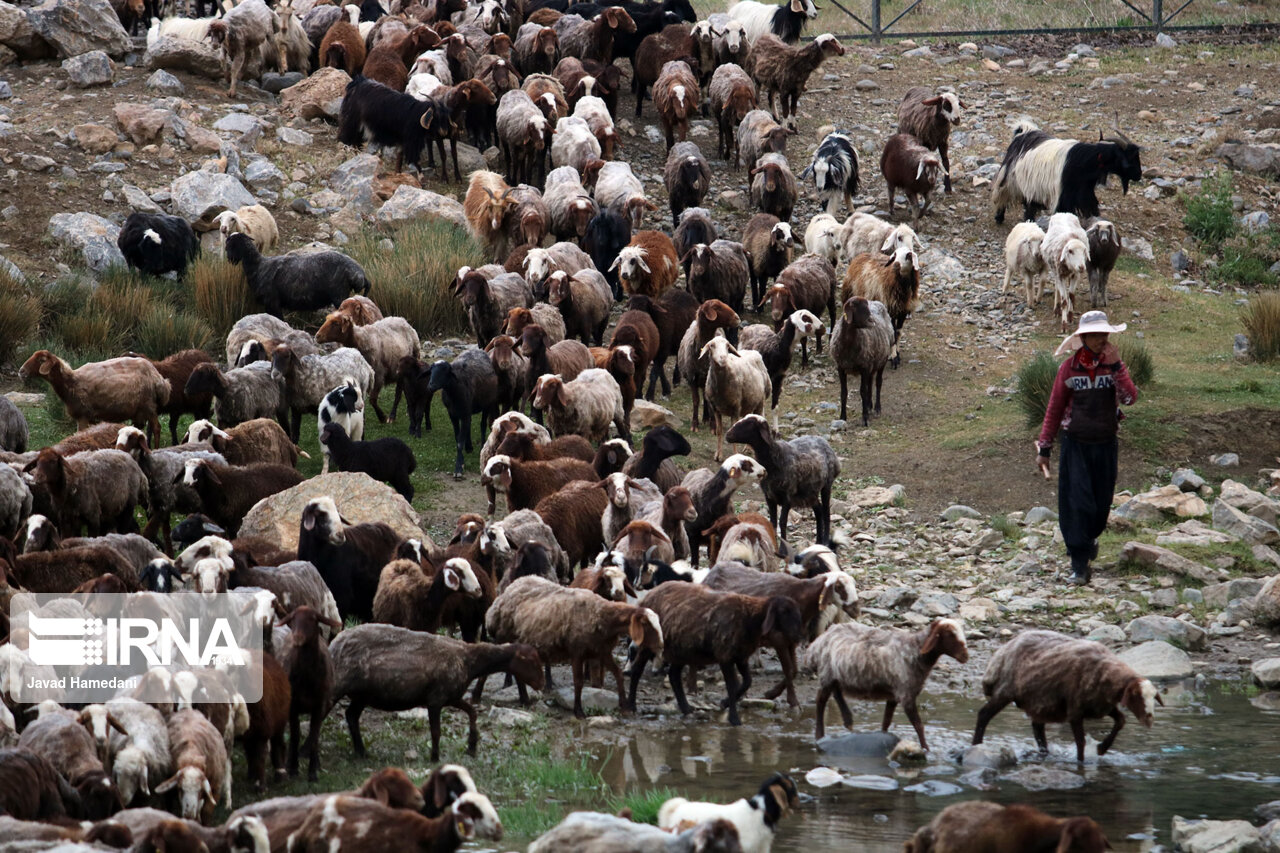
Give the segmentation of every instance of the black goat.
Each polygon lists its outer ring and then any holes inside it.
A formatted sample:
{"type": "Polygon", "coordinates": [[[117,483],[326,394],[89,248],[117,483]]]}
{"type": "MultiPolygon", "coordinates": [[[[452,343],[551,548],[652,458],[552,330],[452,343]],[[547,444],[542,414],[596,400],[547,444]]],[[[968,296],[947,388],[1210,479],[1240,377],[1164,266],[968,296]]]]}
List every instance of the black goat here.
{"type": "Polygon", "coordinates": [[[850,137],[842,132],[834,131],[827,134],[817,148],[810,163],[798,176],[803,180],[813,177],[821,201],[825,204],[827,213],[835,216],[841,197],[852,212],[852,197],[857,193],[859,186],[858,158],[850,137]]]}
{"type": "Polygon", "coordinates": [[[465,350],[454,362],[438,361],[431,365],[428,386],[428,393],[440,392],[453,427],[456,449],[454,478],[462,479],[464,452],[472,452],[471,418],[475,414],[480,414],[480,434],[487,434],[488,426],[497,416],[498,378],[488,354],[479,349],[465,350]]]}
{"type": "Polygon", "coordinates": [[[353,615],[364,621],[372,620],[373,602],[382,568],[396,556],[403,539],[393,528],[382,522],[351,524],[342,518],[332,498],[320,497],[308,502],[301,514],[298,538],[297,557],[314,565],[332,593],[343,620],[353,615]]]}
{"type": "Polygon", "coordinates": [[[1092,142],[1058,139],[1038,130],[1030,130],[1014,136],[992,185],[992,201],[996,223],[1003,223],[1006,207],[1022,202],[1025,221],[1033,221],[1039,210],[1074,213],[1083,220],[1098,217],[1100,210],[1095,188],[1105,184],[1108,174],[1119,175],[1123,193],[1127,193],[1129,184],[1142,178],[1140,148],[1117,130],[1117,138],[1092,142]]]}
{"type": "Polygon", "coordinates": [[[635,33],[619,31],[614,34],[613,53],[614,59],[625,57],[633,64],[640,44],[646,36],[658,33],[666,26],[683,22],[694,23],[698,20],[696,12],[689,0],[665,0],[661,4],[650,2],[629,2],[613,3],[580,2],[567,7],[566,13],[580,15],[588,21],[610,6],[620,6],[630,15],[635,24],[635,33]]]}
{"type": "Polygon", "coordinates": [[[612,211],[602,211],[589,221],[586,232],[582,239],[582,247],[592,259],[596,269],[605,271],[605,276],[613,292],[615,300],[620,300],[622,296],[616,269],[613,265],[621,250],[629,244],[631,239],[631,227],[627,220],[612,211]]]}
{"type": "Polygon", "coordinates": [[[434,156],[429,145],[436,142],[442,162],[442,177],[447,178],[444,139],[455,135],[448,107],[432,99],[420,100],[390,88],[376,81],[357,75],[347,87],[341,108],[338,135],[339,143],[358,148],[362,147],[367,139],[382,147],[398,148],[396,171],[402,171],[406,160],[420,170],[423,151],[428,150],[429,166],[434,167],[434,156]]]}
{"type": "Polygon", "coordinates": [[[187,267],[200,253],[199,241],[189,223],[180,217],[161,214],[134,212],[129,215],[120,231],[116,242],[129,267],[157,276],[172,272],[184,275],[187,267]]]}
{"type": "Polygon", "coordinates": [[[431,405],[433,393],[429,388],[430,364],[410,355],[402,357],[400,364],[400,377],[398,387],[403,391],[408,411],[409,423],[409,434],[417,439],[422,437],[424,417],[426,430],[431,432],[431,405]]]}
{"type": "Polygon", "coordinates": [[[369,441],[355,441],[350,438],[340,423],[330,423],[325,425],[318,439],[327,448],[337,470],[345,472],[362,472],[375,479],[389,484],[407,500],[412,501],[414,491],[409,475],[415,470],[416,462],[413,452],[401,439],[394,437],[385,437],[369,441]]]}
{"type": "Polygon", "coordinates": [[[226,246],[226,257],[232,264],[241,264],[251,293],[273,317],[282,318],[283,310],[309,311],[327,307],[336,307],[352,292],[368,295],[370,285],[364,270],[356,261],[337,251],[307,251],[275,256],[261,255],[252,239],[242,233],[228,235],[226,246]]]}
{"type": "Polygon", "coordinates": [[[180,551],[206,536],[215,536],[226,537],[227,533],[226,529],[212,521],[209,517],[201,513],[194,513],[175,525],[171,532],[171,540],[176,551],[180,551]]]}

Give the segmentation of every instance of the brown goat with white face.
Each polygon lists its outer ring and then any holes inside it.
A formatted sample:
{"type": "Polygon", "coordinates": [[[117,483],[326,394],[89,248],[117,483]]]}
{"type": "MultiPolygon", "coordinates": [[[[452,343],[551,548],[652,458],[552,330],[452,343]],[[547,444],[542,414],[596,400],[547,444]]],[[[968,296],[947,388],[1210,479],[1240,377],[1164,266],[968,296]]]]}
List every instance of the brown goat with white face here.
{"type": "Polygon", "coordinates": [[[881,158],[881,170],[888,188],[888,208],[892,219],[896,192],[899,188],[905,193],[911,211],[913,228],[919,228],[919,218],[927,213],[939,175],[944,169],[940,156],[932,153],[912,135],[899,133],[887,139],[881,158]],[[923,206],[918,202],[923,196],[923,206]]]}
{"type": "Polygon", "coordinates": [[[898,110],[898,133],[913,135],[928,149],[938,151],[944,178],[945,193],[952,191],[948,153],[949,136],[952,125],[959,125],[961,111],[967,105],[953,92],[941,92],[934,94],[926,87],[917,86],[909,89],[904,95],[898,110]]]}

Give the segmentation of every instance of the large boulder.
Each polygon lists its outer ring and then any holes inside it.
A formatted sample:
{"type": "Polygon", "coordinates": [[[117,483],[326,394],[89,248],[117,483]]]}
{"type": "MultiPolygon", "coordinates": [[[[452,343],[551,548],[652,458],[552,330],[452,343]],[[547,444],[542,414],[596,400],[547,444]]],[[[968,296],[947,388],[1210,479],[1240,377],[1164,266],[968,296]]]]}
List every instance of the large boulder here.
{"type": "Polygon", "coordinates": [[[1163,547],[1130,540],[1122,549],[1121,558],[1123,562],[1131,563],[1191,578],[1204,583],[1214,583],[1220,580],[1219,573],[1163,547]]]}
{"type": "Polygon", "coordinates": [[[347,85],[352,81],[348,74],[340,69],[326,67],[320,69],[302,81],[283,90],[280,95],[282,106],[300,118],[307,119],[321,118],[331,121],[337,120],[347,85]]]}
{"type": "Polygon", "coordinates": [[[1256,683],[1266,689],[1280,688],[1280,658],[1274,657],[1254,662],[1251,667],[1251,673],[1256,683]]]}
{"type": "Polygon", "coordinates": [[[1195,625],[1165,616],[1149,615],[1136,618],[1129,623],[1128,628],[1129,640],[1139,643],[1152,640],[1162,640],[1181,649],[1191,651],[1205,651],[1208,647],[1208,635],[1204,630],[1195,625]]]}
{"type": "Polygon", "coordinates": [[[116,244],[119,228],[106,219],[93,213],[57,213],[49,219],[48,234],[58,244],[78,253],[89,268],[96,272],[102,272],[112,265],[124,266],[125,262],[122,254],[116,244]]]}
{"type": "Polygon", "coordinates": [[[1274,526],[1280,513],[1280,502],[1269,497],[1238,482],[1228,479],[1222,483],[1219,499],[1240,511],[1258,518],[1274,526]]]}
{"type": "Polygon", "coordinates": [[[159,109],[139,104],[119,103],[112,109],[117,124],[122,132],[138,145],[154,144],[160,142],[166,129],[172,127],[174,114],[171,110],[159,109]]]}
{"type": "Polygon", "coordinates": [[[101,50],[114,58],[121,58],[132,49],[132,42],[108,0],[48,0],[28,11],[31,28],[63,58],[78,56],[96,50],[101,50]]]}
{"type": "Polygon", "coordinates": [[[221,79],[224,75],[221,53],[206,42],[197,42],[172,36],[164,36],[148,47],[143,59],[143,64],[150,69],[180,70],[211,79],[221,79]]]}
{"type": "Polygon", "coordinates": [[[1280,144],[1273,143],[1251,144],[1236,142],[1228,142],[1219,146],[1215,154],[1233,168],[1272,177],[1280,177],[1280,144]]]}
{"type": "Polygon", "coordinates": [[[294,487],[259,501],[247,514],[239,530],[239,536],[261,536],[283,548],[292,550],[297,548],[299,522],[303,508],[312,499],[324,496],[332,497],[343,517],[353,523],[385,522],[405,538],[418,538],[429,551],[435,547],[421,528],[418,515],[404,498],[390,487],[362,473],[338,472],[308,479],[294,487]]]}
{"type": "Polygon", "coordinates": [[[109,84],[113,81],[115,71],[114,64],[105,52],[96,50],[67,59],[62,62],[62,68],[66,71],[71,82],[80,89],[109,84]]]}
{"type": "Polygon", "coordinates": [[[1280,574],[1268,579],[1253,600],[1252,607],[1253,617],[1260,625],[1272,627],[1280,626],[1280,574]]]}
{"type": "Polygon", "coordinates": [[[172,213],[190,221],[199,219],[207,212],[216,207],[220,210],[234,210],[257,202],[238,180],[228,174],[203,170],[189,172],[175,179],[170,186],[172,213]]]}
{"type": "Polygon", "coordinates": [[[1187,653],[1166,642],[1159,640],[1152,640],[1133,647],[1119,654],[1119,658],[1135,670],[1139,675],[1152,680],[1178,680],[1190,677],[1194,672],[1190,659],[1187,653]]]}
{"type": "Polygon", "coordinates": [[[1172,841],[1175,849],[1187,853],[1261,853],[1260,830],[1245,820],[1222,821],[1208,820],[1188,820],[1176,815],[1172,822],[1172,841]]]}
{"type": "Polygon", "coordinates": [[[374,183],[380,164],[380,159],[377,155],[361,153],[345,161],[336,168],[329,178],[328,186],[341,197],[343,203],[354,208],[362,214],[370,214],[374,212],[375,204],[374,183]]]}
{"type": "Polygon", "coordinates": [[[395,229],[412,222],[427,219],[443,219],[463,229],[467,226],[463,205],[455,199],[427,190],[401,185],[377,212],[376,219],[379,224],[395,229]]]}
{"type": "Polygon", "coordinates": [[[1280,542],[1280,529],[1258,517],[1244,513],[1222,499],[1218,499],[1213,504],[1212,523],[1214,528],[1238,537],[1247,543],[1267,545],[1280,542]]]}
{"type": "Polygon", "coordinates": [[[52,55],[53,48],[39,36],[32,27],[25,9],[0,0],[0,44],[10,49],[21,59],[40,59],[52,55]]]}
{"type": "Polygon", "coordinates": [[[1166,516],[1171,517],[1188,518],[1205,515],[1208,510],[1207,505],[1198,495],[1184,492],[1177,486],[1171,484],[1136,495],[1114,510],[1115,515],[1136,522],[1151,522],[1160,520],[1166,516]]]}

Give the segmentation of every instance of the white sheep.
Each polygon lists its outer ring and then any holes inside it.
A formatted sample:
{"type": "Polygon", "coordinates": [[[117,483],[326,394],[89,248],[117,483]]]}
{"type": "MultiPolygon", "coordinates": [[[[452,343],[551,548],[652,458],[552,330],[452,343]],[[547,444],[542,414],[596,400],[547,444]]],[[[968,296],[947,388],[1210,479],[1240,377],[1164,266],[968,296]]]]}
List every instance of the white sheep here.
{"type": "Polygon", "coordinates": [[[767,368],[760,353],[753,350],[740,351],[720,335],[708,341],[699,356],[708,356],[710,361],[705,384],[705,394],[712,410],[712,427],[717,436],[716,460],[722,459],[724,428],[726,417],[731,424],[747,414],[763,415],[766,403],[770,398],[772,385],[767,368]]]}
{"type": "Polygon", "coordinates": [[[573,381],[565,382],[556,374],[543,374],[537,381],[534,391],[533,407],[547,412],[547,423],[553,435],[579,434],[596,444],[607,438],[610,424],[615,425],[621,437],[630,440],[630,432],[625,415],[621,390],[615,378],[604,369],[592,368],[582,372],[573,381]]]}
{"type": "MultiPolygon", "coordinates": [[[[551,170],[547,177],[543,198],[548,208],[550,216],[549,226],[552,233],[561,240],[579,239],[585,235],[588,223],[599,211],[599,206],[587,191],[576,168],[567,165],[551,170]]],[[[553,157],[554,161],[555,140],[553,136],[553,157]]]]}
{"type": "Polygon", "coordinates": [[[430,74],[437,78],[443,86],[452,86],[454,83],[446,55],[446,51],[442,49],[433,49],[425,52],[418,56],[413,65],[409,70],[410,76],[421,74],[430,74]]]}
{"type": "Polygon", "coordinates": [[[813,0],[789,0],[780,4],[761,3],[754,0],[741,0],[729,8],[728,13],[731,18],[742,23],[747,40],[752,46],[763,34],[770,33],[789,43],[795,43],[799,38],[804,22],[817,17],[818,11],[813,0]]]}
{"type": "Polygon", "coordinates": [[[742,853],[770,853],[777,822],[799,807],[798,792],[793,781],[783,773],[773,773],[762,785],[758,792],[749,799],[743,798],[728,804],[692,801],[678,797],[666,801],[659,810],[657,826],[668,831],[680,832],[708,821],[726,820],[735,826],[738,832],[742,853]]]}
{"type": "Polygon", "coordinates": [[[208,36],[210,24],[221,17],[221,12],[216,16],[204,18],[169,17],[162,19],[152,18],[147,35],[147,47],[151,47],[163,37],[172,37],[194,42],[203,42],[208,36]]]}
{"type": "Polygon", "coordinates": [[[831,214],[822,213],[813,217],[805,231],[805,244],[806,252],[825,257],[834,267],[839,261],[848,228],[840,224],[831,214]]]}
{"type": "Polygon", "coordinates": [[[645,210],[656,210],[656,206],[645,198],[643,186],[628,163],[615,161],[607,163],[600,169],[595,188],[595,197],[601,208],[612,211],[631,223],[633,232],[640,229],[645,210]]]}
{"type": "Polygon", "coordinates": [[[419,100],[426,100],[437,95],[441,90],[446,88],[445,84],[431,72],[414,73],[408,82],[405,92],[419,100]]]}
{"type": "Polygon", "coordinates": [[[556,167],[571,166],[581,173],[590,162],[600,159],[601,151],[600,143],[585,120],[574,116],[566,116],[557,122],[552,140],[552,164],[556,167]]]}
{"type": "Polygon", "coordinates": [[[276,221],[268,209],[258,203],[242,207],[234,211],[227,210],[217,215],[214,220],[218,225],[224,245],[227,237],[233,233],[243,233],[250,237],[261,251],[268,251],[276,247],[279,241],[279,231],[276,221]]]}
{"type": "Polygon", "coordinates": [[[583,95],[576,104],[572,115],[583,119],[601,144],[602,152],[605,159],[611,159],[615,148],[619,143],[612,116],[603,100],[595,95],[583,95]]]}
{"type": "Polygon", "coordinates": [[[1088,287],[1089,239],[1077,216],[1072,213],[1056,213],[1050,218],[1049,226],[1041,243],[1041,253],[1055,287],[1055,312],[1061,317],[1061,331],[1065,334],[1069,330],[1075,310],[1074,303],[1075,294],[1079,289],[1088,287]]]}
{"type": "Polygon", "coordinates": [[[878,253],[890,255],[903,246],[911,250],[917,250],[919,241],[914,230],[906,222],[895,225],[871,214],[861,213],[854,213],[847,218],[844,224],[845,238],[842,257],[846,260],[863,253],[878,253]]]}
{"type": "Polygon", "coordinates": [[[549,285],[545,282],[553,272],[562,271],[571,276],[585,269],[594,270],[594,265],[589,255],[572,242],[558,242],[545,249],[541,248],[530,249],[523,262],[525,278],[533,290],[535,298],[542,299],[547,296],[549,285]]]}
{"type": "Polygon", "coordinates": [[[1016,279],[1023,285],[1027,307],[1035,307],[1042,292],[1040,277],[1047,272],[1047,265],[1040,250],[1046,233],[1034,222],[1020,222],[1010,231],[1005,244],[1005,256],[1006,268],[1003,281],[1002,293],[1008,293],[1012,281],[1016,279]]]}
{"type": "Polygon", "coordinates": [[[402,391],[398,383],[403,359],[407,357],[418,358],[420,350],[420,341],[417,332],[409,322],[401,317],[388,317],[366,325],[358,325],[349,317],[338,311],[329,315],[316,334],[316,340],[321,343],[334,343],[357,350],[372,369],[373,382],[367,398],[380,421],[388,422],[388,418],[380,407],[378,397],[383,387],[389,384],[396,384],[391,417],[393,418],[402,391]]]}
{"type": "Polygon", "coordinates": [[[168,731],[163,715],[152,706],[130,697],[118,697],[106,702],[106,708],[125,730],[125,734],[117,733],[110,735],[115,756],[111,771],[117,785],[123,803],[127,808],[138,793],[147,799],[151,793],[151,786],[167,778],[171,772],[171,763],[168,731]]]}

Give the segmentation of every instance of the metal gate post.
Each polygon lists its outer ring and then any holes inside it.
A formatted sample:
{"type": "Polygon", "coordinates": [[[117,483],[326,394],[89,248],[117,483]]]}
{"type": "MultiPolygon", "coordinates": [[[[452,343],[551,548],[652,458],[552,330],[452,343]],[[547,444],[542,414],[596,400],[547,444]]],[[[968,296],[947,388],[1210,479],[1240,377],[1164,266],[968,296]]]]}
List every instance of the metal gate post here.
{"type": "Polygon", "coordinates": [[[871,35],[873,43],[879,44],[881,40],[881,0],[871,0],[872,7],[871,10],[871,35]]]}
{"type": "Polygon", "coordinates": [[[1165,21],[1163,13],[1163,0],[1153,0],[1153,23],[1157,32],[1161,32],[1165,21]]]}

